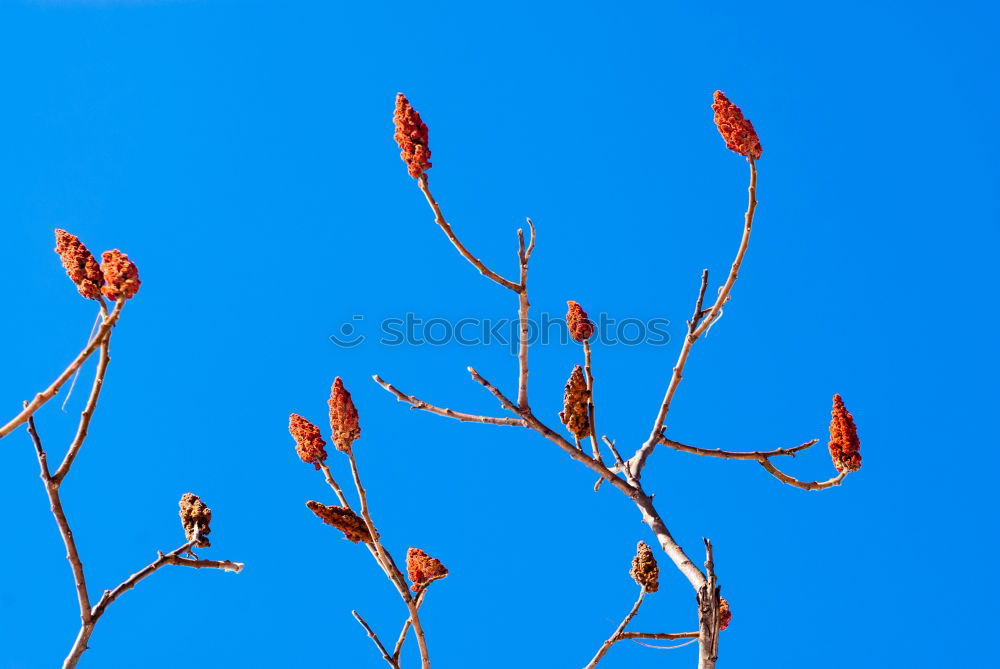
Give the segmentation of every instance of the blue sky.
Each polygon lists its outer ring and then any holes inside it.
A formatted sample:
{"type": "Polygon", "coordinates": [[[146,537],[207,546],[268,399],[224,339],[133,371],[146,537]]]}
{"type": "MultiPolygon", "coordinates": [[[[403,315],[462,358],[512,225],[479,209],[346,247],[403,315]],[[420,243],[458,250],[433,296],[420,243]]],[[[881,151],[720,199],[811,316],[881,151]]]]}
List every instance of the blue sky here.
{"type": "MultiPolygon", "coordinates": [[[[16,285],[0,335],[5,361],[0,403],[8,415],[53,378],[85,341],[95,310],[75,293],[52,252],[54,227],[69,229],[97,252],[119,247],[137,261],[144,284],[117,326],[107,384],[89,439],[62,493],[96,595],[182,541],[176,499],[195,491],[215,510],[210,558],[246,561],[244,574],[165,569],[115,603],[98,627],[81,667],[379,666],[383,663],[349,613],[356,607],[383,637],[395,638],[404,609],[366,554],[311,517],[304,501],[335,502],[317,474],[297,459],[286,429],[290,411],[324,425],[329,383],[341,375],[360,409],[363,436],[356,448],[377,522],[397,557],[415,545],[444,560],[452,575],[433,586],[423,616],[435,667],[583,666],[629,608],[636,591],[626,572],[637,540],[649,538],[634,509],[614,490],[592,493],[593,476],[531,432],[455,423],[407,410],[369,380],[374,372],[436,404],[474,412],[501,411],[464,371],[469,364],[513,393],[515,361],[503,345],[385,346],[376,339],[385,318],[501,318],[513,315],[513,295],[478,277],[438,231],[391,138],[393,96],[404,90],[430,127],[433,191],[468,246],[501,273],[515,273],[515,231],[529,215],[540,228],[531,276],[534,313],[563,314],[567,298],[609,318],[670,319],[670,344],[595,348],[600,430],[631,449],[645,436],[666,385],[702,267],[720,281],[736,248],[745,200],[746,162],[725,149],[711,121],[711,93],[722,88],[752,119],[763,141],[757,222],[747,261],[724,317],[696,347],[668,421],[670,437],[707,448],[768,449],[825,437],[831,394],[841,393],[859,425],[865,467],[839,488],[812,494],[781,485],[753,463],[716,461],[657,451],[643,479],[679,542],[694,554],[707,535],[735,618],[722,639],[720,666],[928,667],[990,664],[996,648],[977,642],[996,622],[995,528],[990,477],[995,468],[994,250],[998,241],[995,6],[985,2],[711,2],[536,3],[110,2],[5,2],[0,10],[4,103],[0,109],[0,207],[7,274],[16,285]],[[368,338],[351,349],[329,341],[347,321],[368,338]]],[[[30,441],[22,429],[0,443],[0,503],[8,510],[0,582],[0,669],[56,667],[77,632],[72,580],[40,483],[30,441]]],[[[678,632],[694,629],[693,592],[664,557],[662,591],[650,597],[632,630],[678,632]]],[[[551,344],[533,350],[533,405],[553,423],[578,346],[551,344]]],[[[694,648],[663,652],[619,643],[602,667],[691,667],[694,648]]],[[[56,453],[70,436],[85,398],[84,381],[61,412],[57,400],[38,414],[39,430],[56,453]]],[[[832,470],[823,445],[782,466],[803,480],[826,479],[832,470]]],[[[346,484],[345,462],[330,460],[346,484]]]]}

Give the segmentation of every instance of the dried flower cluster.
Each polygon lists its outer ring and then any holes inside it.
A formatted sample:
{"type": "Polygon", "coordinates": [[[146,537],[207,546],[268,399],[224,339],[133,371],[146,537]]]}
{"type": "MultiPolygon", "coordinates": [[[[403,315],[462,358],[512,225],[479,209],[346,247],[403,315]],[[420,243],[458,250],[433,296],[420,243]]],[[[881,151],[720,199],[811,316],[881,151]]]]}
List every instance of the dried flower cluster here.
{"type": "Polygon", "coordinates": [[[591,430],[588,411],[590,395],[582,368],[578,364],[574,369],[565,387],[564,396],[564,409],[559,415],[560,420],[577,439],[583,439],[590,436],[591,430]]]}
{"type": "Polygon", "coordinates": [[[101,270],[106,284],[103,289],[104,296],[110,300],[115,301],[119,299],[131,299],[138,291],[141,283],[139,279],[138,270],[135,264],[129,260],[128,256],[115,249],[111,251],[104,252],[102,256],[101,270]]]}
{"type": "Polygon", "coordinates": [[[315,501],[308,501],[306,505],[310,510],[326,524],[334,527],[343,533],[348,541],[355,543],[361,542],[366,543],[372,543],[372,538],[365,521],[351,510],[347,508],[336,506],[327,506],[315,501]]]}
{"type": "Polygon", "coordinates": [[[199,497],[191,493],[185,493],[180,500],[180,517],[187,541],[197,540],[196,546],[200,548],[206,548],[210,546],[210,542],[207,536],[210,532],[210,526],[212,511],[201,501],[199,497]]]}
{"type": "Polygon", "coordinates": [[[410,589],[415,592],[435,580],[445,578],[448,574],[448,569],[438,560],[427,555],[419,549],[410,548],[407,553],[406,565],[409,578],[413,584],[410,589]]]}
{"type": "Polygon", "coordinates": [[[322,438],[319,428],[297,414],[291,414],[289,420],[289,431],[296,444],[296,451],[303,462],[314,465],[316,470],[320,470],[320,463],[326,459],[325,442],[322,438]]]}
{"type": "Polygon", "coordinates": [[[100,267],[92,254],[77,237],[61,229],[56,229],[56,244],[55,251],[60,257],[67,274],[77,287],[80,294],[87,299],[99,299],[104,279],[100,267]]]}
{"type": "Polygon", "coordinates": [[[653,553],[650,547],[645,542],[639,541],[637,545],[637,551],[632,563],[630,574],[637,584],[645,588],[648,593],[655,593],[658,589],[658,566],[653,553]]]}
{"type": "Polygon", "coordinates": [[[394,137],[401,150],[401,158],[407,163],[409,175],[416,179],[420,178],[426,170],[432,167],[430,160],[431,152],[428,146],[428,128],[422,121],[418,112],[414,110],[405,96],[399,92],[396,99],[396,106],[394,116],[395,133],[394,137]]]}
{"type": "Polygon", "coordinates": [[[731,103],[721,91],[716,91],[714,95],[714,103],[712,107],[715,112],[714,121],[728,148],[741,155],[755,160],[760,158],[762,153],[762,147],[757,134],[751,122],[744,117],[739,107],[731,103]]]}
{"type": "Polygon", "coordinates": [[[361,435],[358,413],[350,394],[345,388],[339,376],[334,382],[329,400],[330,422],[334,442],[338,450],[344,453],[350,453],[352,444],[361,435]]]}
{"type": "Polygon", "coordinates": [[[830,434],[829,449],[835,468],[840,472],[857,472],[861,466],[860,443],[852,416],[847,410],[839,394],[833,397],[832,417],[829,429],[830,434]]]}
{"type": "Polygon", "coordinates": [[[719,630],[724,631],[729,625],[732,619],[732,614],[729,603],[724,597],[720,597],[719,618],[719,630]]]}
{"type": "Polygon", "coordinates": [[[586,313],[579,304],[573,301],[568,301],[568,311],[566,317],[567,326],[571,337],[574,341],[581,343],[590,339],[594,331],[594,325],[589,319],[586,313]]]}

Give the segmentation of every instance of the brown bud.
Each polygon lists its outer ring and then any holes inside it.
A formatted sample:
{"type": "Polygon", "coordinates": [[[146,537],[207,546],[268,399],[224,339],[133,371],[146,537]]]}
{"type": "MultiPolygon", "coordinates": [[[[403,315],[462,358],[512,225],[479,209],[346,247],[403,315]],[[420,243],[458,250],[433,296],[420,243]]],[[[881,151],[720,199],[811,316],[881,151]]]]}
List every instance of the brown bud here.
{"type": "Polygon", "coordinates": [[[361,432],[359,424],[358,412],[352,400],[351,395],[345,388],[341,379],[337,376],[332,387],[330,398],[328,402],[330,411],[330,422],[334,442],[338,450],[346,454],[350,453],[353,442],[360,437],[361,432]]]}
{"type": "Polygon", "coordinates": [[[857,472],[861,466],[860,443],[852,416],[847,410],[840,396],[834,394],[833,401],[832,417],[829,429],[830,434],[829,449],[834,465],[838,472],[857,472]]]}
{"type": "Polygon", "coordinates": [[[314,501],[307,501],[306,506],[326,524],[334,527],[343,533],[348,541],[355,543],[372,543],[372,537],[364,520],[348,508],[336,506],[327,506],[314,501]]]}
{"type": "Polygon", "coordinates": [[[581,308],[579,304],[573,301],[568,301],[568,311],[566,317],[567,326],[571,337],[574,341],[581,343],[589,339],[593,335],[594,325],[588,318],[587,313],[581,308]]]}
{"type": "Polygon", "coordinates": [[[110,300],[115,301],[121,298],[130,299],[136,294],[140,286],[138,270],[135,264],[129,260],[128,256],[115,249],[111,251],[104,252],[102,256],[101,270],[106,284],[103,289],[104,296],[110,300]]]}
{"type": "Polygon", "coordinates": [[[658,566],[652,551],[648,545],[644,542],[640,541],[637,545],[637,551],[632,563],[630,574],[637,584],[645,588],[648,593],[655,593],[658,589],[658,566]]]}
{"type": "Polygon", "coordinates": [[[715,112],[714,121],[728,148],[741,155],[755,160],[761,158],[762,148],[758,136],[751,122],[744,117],[739,107],[730,102],[726,96],[720,91],[716,91],[714,95],[714,103],[712,107],[715,112]]]}
{"type": "Polygon", "coordinates": [[[578,439],[584,439],[590,435],[591,429],[588,412],[590,395],[582,369],[578,364],[574,369],[565,387],[564,396],[564,409],[559,415],[560,419],[574,437],[578,439]]]}
{"type": "Polygon", "coordinates": [[[724,631],[729,625],[732,619],[732,613],[728,602],[724,597],[720,597],[719,618],[719,630],[724,631]]]}
{"type": "Polygon", "coordinates": [[[448,571],[439,560],[428,556],[422,551],[411,547],[407,554],[406,565],[409,578],[413,584],[410,589],[415,592],[433,581],[444,578],[448,575],[448,571]]]}
{"type": "Polygon", "coordinates": [[[319,428],[297,414],[291,414],[289,421],[289,431],[296,443],[296,451],[303,462],[314,465],[316,470],[320,470],[320,463],[326,459],[325,442],[322,438],[319,428]]]}
{"type": "Polygon", "coordinates": [[[55,231],[57,244],[55,251],[60,257],[67,274],[77,287],[79,293],[87,299],[99,299],[104,280],[100,267],[91,253],[77,237],[61,229],[55,231]]]}
{"type": "Polygon", "coordinates": [[[185,493],[180,500],[180,517],[187,541],[193,541],[197,539],[195,546],[201,548],[206,548],[210,546],[210,542],[207,536],[210,532],[211,510],[201,501],[199,497],[191,493],[185,493]]]}
{"type": "Polygon", "coordinates": [[[429,161],[431,154],[428,145],[428,128],[422,121],[418,112],[414,110],[407,99],[402,93],[397,93],[394,117],[395,132],[394,138],[401,150],[401,158],[407,163],[409,175],[414,178],[420,178],[426,169],[430,169],[432,165],[429,161]]]}

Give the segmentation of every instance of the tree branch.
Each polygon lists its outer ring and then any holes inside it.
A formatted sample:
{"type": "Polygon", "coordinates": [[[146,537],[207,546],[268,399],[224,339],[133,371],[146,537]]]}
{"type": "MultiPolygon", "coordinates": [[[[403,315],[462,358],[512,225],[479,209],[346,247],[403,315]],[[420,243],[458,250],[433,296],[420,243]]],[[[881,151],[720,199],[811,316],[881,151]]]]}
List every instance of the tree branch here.
{"type": "Polygon", "coordinates": [[[418,179],[418,186],[423,193],[435,216],[435,221],[444,232],[453,245],[465,259],[478,269],[480,273],[496,283],[515,292],[521,292],[521,287],[497,274],[485,266],[483,262],[471,254],[458,239],[451,228],[429,190],[426,173],[418,179]]]}
{"type": "Polygon", "coordinates": [[[840,485],[847,475],[846,471],[840,473],[835,477],[823,482],[803,482],[785,474],[772,465],[766,457],[758,460],[759,464],[776,478],[781,481],[787,484],[804,490],[811,491],[821,490],[840,485]]]}
{"type": "Polygon", "coordinates": [[[412,409],[422,410],[433,414],[455,419],[459,421],[506,426],[525,427],[526,425],[523,419],[482,416],[458,412],[445,408],[436,407],[413,396],[407,395],[398,390],[391,384],[381,379],[379,375],[374,375],[373,379],[382,387],[396,397],[398,401],[410,404],[412,409]]]}
{"type": "Polygon", "coordinates": [[[593,669],[605,655],[614,643],[621,640],[621,636],[628,624],[635,616],[644,600],[646,593],[646,588],[640,585],[640,594],[629,612],[618,626],[615,631],[602,645],[591,661],[586,665],[584,669],[593,669]]]}
{"type": "Polygon", "coordinates": [[[399,669],[398,663],[387,651],[378,637],[372,629],[356,610],[352,610],[352,615],[357,621],[366,631],[369,637],[373,642],[381,653],[383,657],[392,669],[399,669]]]}
{"type": "Polygon", "coordinates": [[[786,449],[781,448],[770,451],[736,452],[703,449],[687,445],[662,437],[660,443],[668,447],[681,452],[702,456],[733,460],[749,460],[758,461],[763,458],[783,456],[790,456],[794,457],[797,453],[807,449],[816,444],[818,440],[814,439],[795,447],[786,449]]]}
{"type": "Polygon", "coordinates": [[[63,385],[101,344],[106,336],[117,321],[126,300],[122,299],[118,301],[110,314],[105,318],[96,335],[50,386],[38,394],[28,403],[24,407],[22,411],[5,425],[0,428],[0,439],[5,437],[18,427],[26,422],[28,417],[32,415],[48,401],[57,394],[63,385]]]}
{"type": "Polygon", "coordinates": [[[682,379],[684,367],[694,344],[720,316],[722,306],[728,301],[748,246],[757,202],[755,197],[757,176],[756,164],[752,158],[748,158],[750,169],[750,183],[748,189],[748,204],[745,216],[744,230],[738,250],[725,283],[720,289],[717,299],[707,313],[703,313],[701,308],[708,278],[707,269],[703,272],[700,290],[693,317],[688,323],[688,331],[672,373],[671,379],[648,438],[631,458],[633,475],[638,479],[647,459],[655,448],[662,434],[664,423],[676,391],[682,379]]]}

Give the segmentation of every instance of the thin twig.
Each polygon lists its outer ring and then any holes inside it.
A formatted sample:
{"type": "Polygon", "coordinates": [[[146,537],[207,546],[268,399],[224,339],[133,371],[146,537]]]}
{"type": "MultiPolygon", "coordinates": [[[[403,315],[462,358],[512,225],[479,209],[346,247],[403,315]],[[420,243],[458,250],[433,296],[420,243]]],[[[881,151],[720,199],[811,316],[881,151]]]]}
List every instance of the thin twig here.
{"type": "Polygon", "coordinates": [[[590,662],[586,665],[584,669],[593,669],[605,655],[614,643],[620,640],[621,635],[624,631],[628,624],[635,616],[644,600],[646,593],[646,588],[640,585],[640,594],[629,612],[618,626],[613,634],[604,642],[590,662]]]}
{"type": "Polygon", "coordinates": [[[814,439],[792,448],[781,448],[770,451],[733,452],[718,450],[703,449],[683,444],[663,437],[659,443],[678,451],[701,456],[733,460],[749,460],[758,461],[763,458],[783,456],[794,456],[798,453],[816,444],[818,440],[814,439]]]}
{"type": "Polygon", "coordinates": [[[847,475],[846,471],[840,473],[835,477],[823,482],[803,482],[785,474],[772,465],[767,458],[761,458],[758,461],[761,466],[779,480],[787,484],[804,490],[811,491],[821,490],[840,485],[847,475]]]}
{"type": "Polygon", "coordinates": [[[647,459],[659,442],[667,415],[673,398],[683,376],[683,371],[692,347],[719,316],[723,305],[728,301],[748,246],[757,202],[755,197],[757,177],[757,172],[754,160],[748,157],[750,169],[750,183],[748,189],[748,204],[744,219],[744,230],[738,250],[725,283],[720,289],[716,301],[704,314],[701,309],[708,276],[707,269],[703,272],[700,290],[693,317],[688,323],[688,331],[672,373],[671,379],[648,438],[631,458],[633,474],[637,479],[641,477],[641,473],[647,459]]]}
{"type": "Polygon", "coordinates": [[[695,643],[699,640],[695,638],[684,643],[671,646],[662,646],[649,644],[633,639],[633,642],[647,648],[661,650],[669,650],[678,649],[695,643]]]}
{"type": "Polygon", "coordinates": [[[490,417],[457,412],[450,409],[433,406],[416,397],[404,394],[391,384],[385,381],[378,375],[374,375],[373,379],[381,386],[396,397],[398,401],[410,404],[412,409],[420,410],[461,421],[506,426],[525,427],[526,425],[523,419],[504,417],[490,417]]]}
{"type": "Polygon", "coordinates": [[[464,258],[479,270],[481,274],[487,277],[496,283],[515,292],[520,292],[520,286],[504,278],[486,267],[482,261],[472,255],[459,240],[444,217],[439,206],[430,192],[425,174],[418,179],[418,185],[434,213],[436,222],[451,242],[464,258]]]}
{"type": "Polygon", "coordinates": [[[674,634],[644,633],[636,633],[624,632],[619,635],[619,640],[634,640],[638,639],[659,640],[669,640],[692,639],[696,640],[699,636],[699,632],[680,633],[674,634]]]}
{"type": "MultiPolygon", "coordinates": [[[[408,631],[412,625],[410,616],[405,621],[394,648],[393,657],[397,662],[408,631]]],[[[419,610],[428,589],[422,588],[415,598],[415,607],[419,610]]]]}
{"type": "MultiPolygon", "coordinates": [[[[528,382],[529,368],[528,364],[529,346],[529,313],[530,303],[528,297],[528,282],[529,256],[525,246],[524,234],[522,229],[518,229],[517,233],[518,237],[519,278],[518,295],[518,321],[519,325],[518,334],[519,343],[518,360],[518,406],[525,410],[528,406],[528,382]]],[[[532,226],[531,237],[531,243],[534,243],[534,230],[532,226]]]]}
{"type": "Polygon", "coordinates": [[[61,464],[53,476],[54,480],[59,484],[64,479],[88,434],[89,426],[101,392],[107,368],[110,361],[109,349],[112,332],[108,331],[100,346],[100,355],[91,391],[84,409],[82,413],[76,434],[61,464]]]}
{"type": "Polygon", "coordinates": [[[58,393],[63,385],[101,344],[105,337],[118,319],[125,302],[124,298],[117,302],[114,308],[98,330],[97,334],[49,387],[39,393],[24,407],[22,411],[5,425],[0,428],[0,438],[5,437],[22,424],[42,406],[58,393]]]}
{"type": "Polygon", "coordinates": [[[591,363],[591,349],[589,340],[585,339],[583,344],[585,367],[588,395],[588,415],[590,426],[590,437],[592,445],[592,457],[599,462],[603,462],[601,457],[595,422],[594,380],[591,363]]]}
{"type": "Polygon", "coordinates": [[[364,620],[356,610],[352,610],[352,615],[357,621],[366,631],[369,637],[373,642],[381,653],[383,658],[394,669],[399,669],[398,662],[390,655],[368,623],[364,620]]]}

